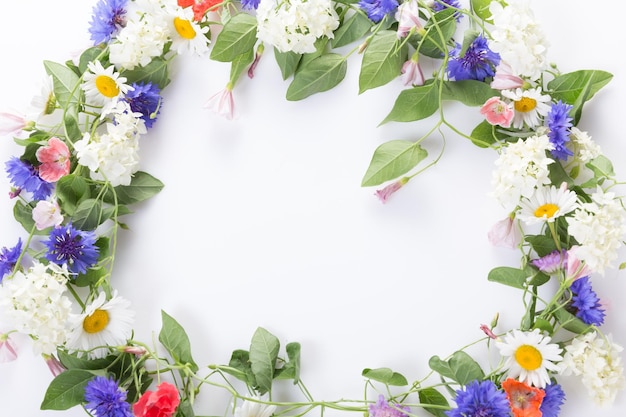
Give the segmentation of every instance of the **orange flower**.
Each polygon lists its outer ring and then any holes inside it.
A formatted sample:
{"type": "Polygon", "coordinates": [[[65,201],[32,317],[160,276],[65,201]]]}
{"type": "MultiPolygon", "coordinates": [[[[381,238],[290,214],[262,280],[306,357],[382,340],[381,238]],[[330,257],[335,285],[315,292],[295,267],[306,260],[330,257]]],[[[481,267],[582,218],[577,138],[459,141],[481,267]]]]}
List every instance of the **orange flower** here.
{"type": "Polygon", "coordinates": [[[178,5],[184,8],[188,7],[192,7],[194,14],[194,20],[198,22],[202,20],[204,16],[209,10],[213,11],[217,8],[216,6],[223,2],[220,0],[178,0],[178,5]]]}
{"type": "Polygon", "coordinates": [[[507,395],[514,417],[542,417],[542,413],[539,409],[546,393],[541,389],[530,386],[524,383],[511,378],[509,378],[502,383],[502,387],[507,395]]]}

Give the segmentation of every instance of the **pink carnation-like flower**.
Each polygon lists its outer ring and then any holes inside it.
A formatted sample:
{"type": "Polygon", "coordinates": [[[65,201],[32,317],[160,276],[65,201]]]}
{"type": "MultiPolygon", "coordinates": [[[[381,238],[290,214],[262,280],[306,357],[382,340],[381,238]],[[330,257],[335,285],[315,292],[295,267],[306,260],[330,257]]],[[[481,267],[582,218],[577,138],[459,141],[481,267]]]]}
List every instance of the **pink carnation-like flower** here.
{"type": "Polygon", "coordinates": [[[167,382],[162,382],[157,386],[157,390],[154,392],[149,390],[145,392],[133,406],[133,412],[136,417],[171,417],[175,412],[180,402],[179,393],[175,386],[167,382]]]}
{"type": "Polygon", "coordinates": [[[515,226],[514,219],[510,216],[507,217],[494,224],[494,225],[488,233],[488,238],[490,243],[495,246],[503,247],[513,249],[517,247],[521,241],[521,231],[515,226]]]}
{"type": "Polygon", "coordinates": [[[482,107],[480,113],[485,116],[486,120],[492,125],[498,125],[504,127],[510,127],[512,121],[515,113],[511,106],[496,96],[488,99],[482,107]]]}
{"type": "Polygon", "coordinates": [[[48,182],[55,182],[65,175],[69,174],[70,170],[70,152],[66,144],[56,137],[53,137],[48,140],[48,144],[39,148],[36,153],[36,157],[41,164],[39,167],[39,176],[44,180],[48,182]]]}

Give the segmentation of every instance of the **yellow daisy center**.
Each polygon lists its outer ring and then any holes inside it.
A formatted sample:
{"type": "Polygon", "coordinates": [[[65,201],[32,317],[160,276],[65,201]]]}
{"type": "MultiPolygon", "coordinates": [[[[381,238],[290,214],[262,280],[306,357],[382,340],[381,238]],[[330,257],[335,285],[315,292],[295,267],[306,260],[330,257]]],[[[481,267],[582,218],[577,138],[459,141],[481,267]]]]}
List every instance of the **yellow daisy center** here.
{"type": "Polygon", "coordinates": [[[527,345],[521,345],[515,352],[515,359],[518,364],[524,369],[528,371],[536,370],[541,366],[542,362],[542,357],[541,353],[538,349],[533,346],[527,345]]]}
{"type": "Polygon", "coordinates": [[[556,205],[551,203],[547,203],[539,207],[535,210],[534,215],[539,218],[547,217],[548,218],[552,218],[559,209],[560,208],[556,205]]]}
{"type": "Polygon", "coordinates": [[[105,329],[108,324],[109,320],[109,313],[105,310],[96,309],[93,314],[86,317],[83,322],[83,327],[84,331],[91,334],[98,333],[104,329],[105,329]]]}
{"type": "Polygon", "coordinates": [[[193,28],[189,20],[182,19],[178,17],[174,17],[174,26],[178,34],[183,38],[189,40],[195,38],[197,32],[193,28]]]}
{"type": "Polygon", "coordinates": [[[519,112],[528,112],[534,110],[536,107],[537,102],[535,99],[528,97],[523,97],[519,100],[515,101],[514,106],[515,110],[519,112]]]}
{"type": "Polygon", "coordinates": [[[95,80],[96,87],[101,94],[106,97],[111,98],[118,96],[120,91],[118,86],[115,80],[109,76],[103,75],[99,75],[95,80]]]}

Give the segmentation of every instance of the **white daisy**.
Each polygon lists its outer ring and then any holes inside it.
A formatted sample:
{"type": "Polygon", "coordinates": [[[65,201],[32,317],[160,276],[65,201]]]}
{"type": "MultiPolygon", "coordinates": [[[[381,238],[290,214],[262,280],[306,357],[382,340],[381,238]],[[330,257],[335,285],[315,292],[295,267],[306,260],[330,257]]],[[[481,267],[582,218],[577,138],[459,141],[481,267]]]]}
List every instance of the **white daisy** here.
{"type": "Polygon", "coordinates": [[[561,187],[557,189],[554,185],[539,187],[531,198],[523,198],[520,203],[521,209],[517,216],[521,220],[530,225],[540,222],[553,222],[557,218],[571,212],[577,208],[577,193],[567,189],[564,182],[565,187],[561,187]]]}
{"type": "Polygon", "coordinates": [[[75,315],[70,319],[71,331],[68,337],[67,346],[69,350],[78,352],[79,357],[86,351],[89,359],[104,358],[110,351],[111,347],[123,345],[131,335],[134,312],[129,309],[131,303],[114,292],[111,299],[107,301],[105,292],[101,292],[95,300],[85,308],[84,314],[75,315]]]}
{"type": "Polygon", "coordinates": [[[541,123],[540,117],[545,116],[551,108],[550,103],[551,97],[542,93],[541,89],[537,88],[525,90],[518,88],[514,90],[502,90],[501,94],[513,102],[514,116],[512,123],[513,127],[517,129],[523,128],[525,123],[526,127],[533,128],[539,126],[541,123]]]}
{"type": "Polygon", "coordinates": [[[172,43],[172,50],[174,50],[179,54],[193,54],[201,56],[209,50],[209,40],[205,34],[210,30],[208,26],[202,27],[195,21],[193,11],[190,7],[183,9],[179,7],[170,17],[170,28],[172,43]]]}
{"type": "Polygon", "coordinates": [[[245,401],[241,407],[237,407],[234,412],[234,417],[269,417],[273,414],[276,409],[276,405],[267,405],[261,403],[258,397],[254,397],[254,401],[245,401]]]}
{"type": "Polygon", "coordinates": [[[549,337],[541,335],[538,329],[528,332],[523,332],[519,330],[514,330],[503,337],[505,339],[496,341],[496,345],[499,349],[502,356],[507,357],[505,364],[505,370],[508,370],[508,377],[516,378],[520,381],[536,387],[543,388],[550,383],[550,377],[547,371],[554,372],[559,372],[560,368],[556,363],[562,360],[561,351],[563,350],[556,344],[550,343],[551,339],[549,337]]]}
{"type": "Polygon", "coordinates": [[[88,64],[88,71],[84,73],[82,88],[85,92],[86,98],[89,103],[94,105],[108,107],[105,105],[117,102],[118,99],[133,88],[126,84],[126,78],[120,76],[113,65],[109,66],[105,70],[100,61],[93,61],[88,64]]]}

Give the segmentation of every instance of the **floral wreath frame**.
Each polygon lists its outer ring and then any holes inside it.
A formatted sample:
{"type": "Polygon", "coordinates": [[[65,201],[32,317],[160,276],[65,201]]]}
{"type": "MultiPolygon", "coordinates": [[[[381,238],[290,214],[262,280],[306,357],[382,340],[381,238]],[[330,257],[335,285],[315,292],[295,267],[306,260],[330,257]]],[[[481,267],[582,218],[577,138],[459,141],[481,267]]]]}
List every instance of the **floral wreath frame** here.
{"type": "MultiPolygon", "coordinates": [[[[288,343],[285,358],[279,356],[280,342],[262,327],[253,335],[249,350],[235,350],[228,365],[213,365],[208,376],[200,377],[184,328],[172,317],[162,311],[163,324],[158,341],[168,354],[160,355],[155,348],[129,338],[110,346],[90,345],[86,351],[61,345],[43,353],[55,376],[42,403],[42,409],[67,409],[81,404],[94,415],[124,415],[131,404],[135,415],[148,415],[158,409],[165,415],[194,416],[193,404],[200,385],[222,386],[245,405],[234,410],[251,417],[255,403],[267,414],[305,413],[319,407],[360,412],[410,414],[411,407],[419,407],[436,416],[458,416],[467,413],[475,396],[489,396],[493,413],[521,413],[521,408],[535,408],[547,416],[556,415],[563,398],[553,395],[550,403],[547,387],[556,385],[557,370],[545,361],[537,368],[548,370],[550,379],[509,361],[486,373],[463,349],[444,359],[433,357],[428,363],[443,383],[425,387],[421,381],[410,384],[403,375],[387,368],[363,370],[368,386],[403,387],[407,390],[375,400],[321,402],[310,399],[297,403],[272,401],[271,394],[274,380],[290,379],[308,396],[308,391],[299,379],[300,345],[288,343]],[[107,414],[93,398],[100,390],[124,394],[109,401],[116,411],[107,414]],[[248,387],[250,395],[240,393],[231,386],[209,382],[211,377],[232,378],[248,387]],[[169,373],[176,386],[161,382],[155,391],[148,390],[155,380],[151,360],[156,364],[158,378],[169,373]],[[532,400],[520,404],[511,393],[522,393],[532,400]],[[439,391],[442,386],[456,407],[439,391]],[[414,393],[419,398],[413,403],[406,400],[414,393]],[[97,379],[105,374],[112,380],[97,379]]],[[[12,266],[3,277],[3,307],[7,307],[7,293],[16,294],[9,284],[35,277],[59,280],[83,307],[76,320],[99,329],[97,312],[108,311],[108,319],[126,321],[118,298],[110,281],[110,254],[115,251],[114,237],[128,208],[157,194],[163,185],[147,173],[131,171],[129,176],[112,179],[103,164],[87,163],[89,140],[83,145],[85,158],[66,151],[53,137],[74,147],[85,138],[83,117],[93,117],[91,135],[105,124],[84,109],[92,105],[120,126],[130,122],[114,118],[131,113],[125,108],[116,111],[117,100],[89,103],[97,86],[97,76],[107,76],[120,87],[120,75],[88,64],[107,60],[101,43],[85,51],[77,63],[44,63],[53,83],[54,111],[61,110],[60,130],[42,130],[36,123],[7,114],[3,115],[18,125],[16,142],[25,147],[25,153],[6,168],[14,183],[15,217],[30,235],[26,247],[3,248],[0,258],[3,267],[12,266]],[[65,238],[82,243],[86,258],[75,257],[69,263],[54,262],[64,254],[53,244],[65,238]],[[46,206],[46,217],[38,215],[37,203],[50,197],[54,190],[57,206],[46,206]],[[48,253],[28,247],[31,240],[48,237],[48,253]],[[109,220],[115,225],[97,237],[91,234],[109,220]],[[94,76],[92,88],[79,88],[81,82],[87,83],[90,69],[94,76]],[[31,180],[35,174],[42,182],[33,188],[31,180]],[[28,256],[41,265],[26,266],[28,256]],[[87,298],[81,299],[79,289],[87,289],[87,298]],[[23,171],[31,165],[35,173],[23,171]]],[[[519,344],[509,358],[519,353],[520,346],[529,346],[556,362],[569,354],[570,362],[604,358],[614,380],[600,388],[610,393],[601,399],[598,386],[589,390],[601,402],[611,402],[623,383],[619,347],[590,320],[597,320],[601,309],[581,279],[608,266],[571,249],[584,240],[580,232],[570,231],[565,216],[579,210],[592,217],[606,207],[615,208],[611,223],[618,231],[612,251],[620,244],[624,230],[621,200],[608,191],[616,184],[611,163],[602,153],[577,165],[577,172],[558,163],[559,157],[555,156],[538,161],[557,170],[546,169],[544,181],[535,183],[532,189],[555,185],[540,198],[520,192],[510,216],[494,229],[493,242],[522,248],[525,262],[521,268],[499,267],[491,271],[488,279],[522,290],[529,307],[517,333],[494,334],[498,319],[483,328],[488,345],[499,345],[502,356],[515,343],[519,344]],[[527,207],[549,209],[541,233],[524,235],[524,247],[512,224],[529,217],[527,207]],[[552,279],[560,281],[557,291],[547,303],[537,290],[552,279]],[[571,305],[583,295],[593,303],[585,310],[571,305]],[[551,339],[559,331],[570,336],[559,341],[560,354],[551,339]],[[558,217],[551,209],[555,207],[570,210],[558,217]],[[553,256],[562,243],[569,253],[553,256]],[[567,198],[581,199],[576,207],[567,198]],[[592,191],[598,187],[604,188],[597,196],[592,191]],[[581,289],[572,290],[575,281],[581,289]]],[[[356,50],[364,55],[360,91],[378,87],[401,75],[411,74],[411,86],[401,93],[385,122],[406,122],[424,119],[440,109],[443,101],[455,100],[470,106],[482,106],[487,119],[466,137],[481,147],[495,147],[503,155],[507,146],[550,136],[551,131],[529,119],[517,121],[503,110],[532,101],[540,102],[540,96],[503,96],[486,106],[495,89],[484,80],[497,79],[497,73],[480,80],[449,80],[451,72],[440,72],[431,84],[421,76],[417,59],[402,48],[418,45],[420,54],[449,63],[455,56],[438,57],[438,40],[451,41],[456,34],[459,13],[485,23],[490,17],[489,1],[472,2],[469,11],[452,2],[417,3],[420,12],[402,38],[399,34],[403,20],[388,12],[387,17],[375,22],[378,3],[364,2],[337,4],[339,11],[358,10],[349,20],[344,14],[333,39],[342,38],[348,45],[372,33],[356,50]],[[367,18],[367,31],[350,29],[364,24],[367,18]]],[[[191,27],[197,34],[214,24],[224,26],[212,44],[211,57],[216,61],[231,62],[231,80],[218,96],[216,111],[232,117],[232,90],[243,71],[253,75],[254,65],[264,52],[258,46],[257,20],[248,12],[233,7],[221,9],[221,23],[203,19],[214,11],[204,8],[209,2],[179,2],[178,33],[191,27]]],[[[294,76],[286,97],[296,101],[334,87],[342,80],[343,62],[320,41],[313,50],[298,54],[279,52],[275,54],[285,78],[294,76]]],[[[363,187],[389,184],[376,192],[383,203],[418,173],[410,174],[428,155],[418,142],[393,141],[379,146],[363,179],[363,187]]],[[[583,105],[610,80],[611,75],[602,71],[580,71],[562,75],[553,67],[545,72],[554,79],[541,86],[550,92],[552,106],[558,99],[570,106],[558,125],[574,137],[573,128],[581,117],[583,105]]],[[[178,46],[173,41],[146,64],[120,74],[136,83],[149,81],[164,88],[169,82],[166,56],[178,46]]],[[[151,112],[142,114],[131,135],[144,134],[160,111],[158,102],[151,112]]],[[[478,35],[466,32],[459,58],[470,49],[478,35]]],[[[11,354],[11,332],[0,336],[1,347],[11,354]]],[[[45,337],[22,323],[20,330],[32,336],[36,343],[45,337]]],[[[536,88],[538,77],[526,76],[519,88],[530,89],[529,78],[536,88]]],[[[591,378],[571,363],[569,371],[591,378]]],[[[539,141],[534,145],[546,152],[549,146],[539,141]]],[[[178,52],[191,47],[183,42],[178,52]]],[[[516,74],[505,74],[511,82],[516,74]]]]}

